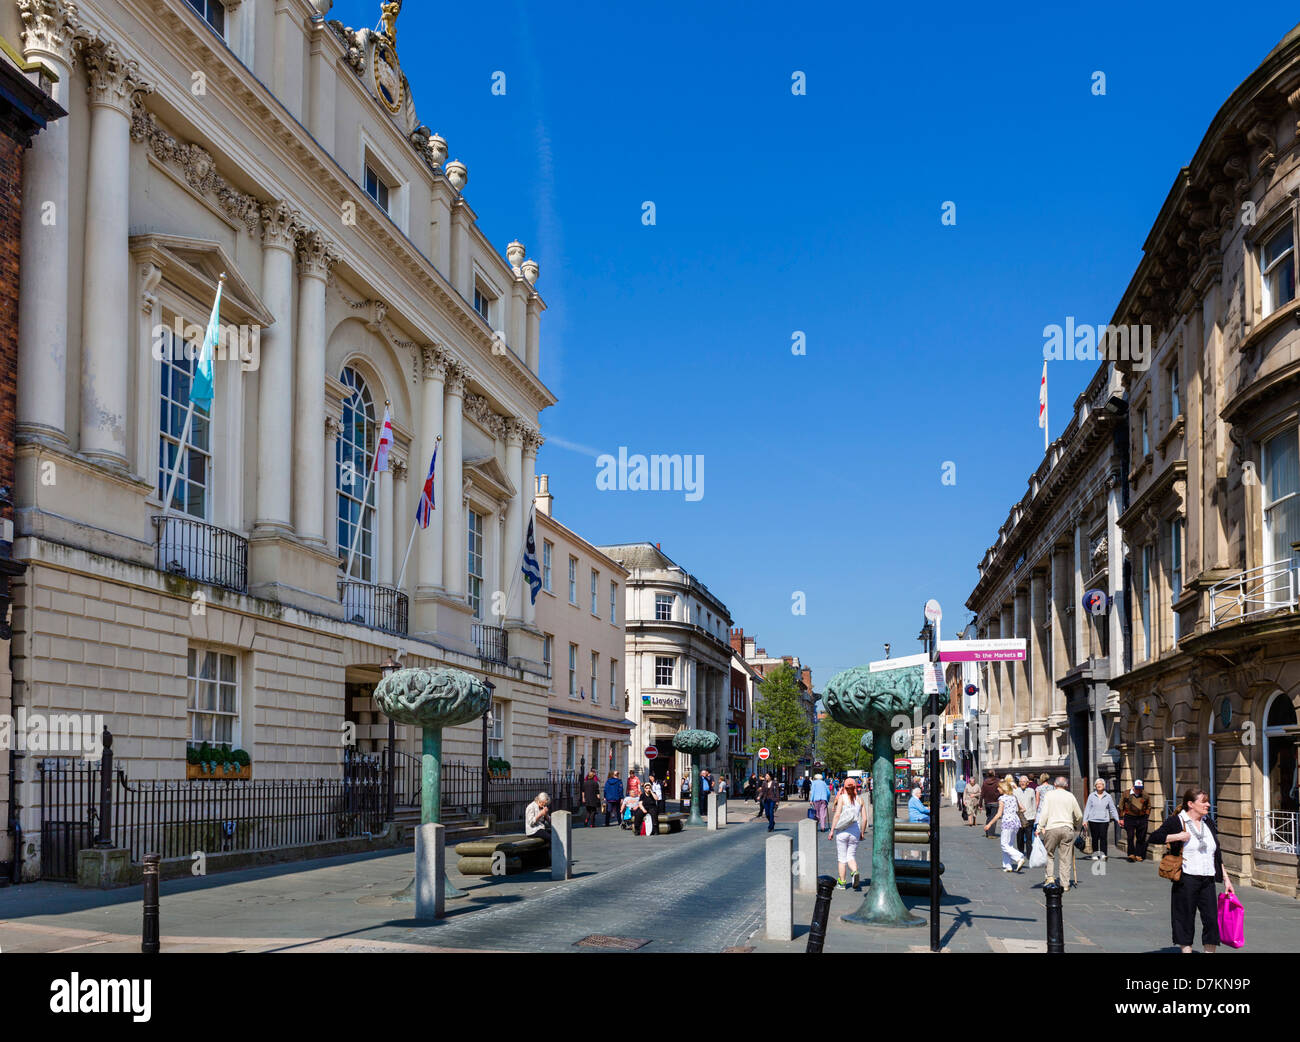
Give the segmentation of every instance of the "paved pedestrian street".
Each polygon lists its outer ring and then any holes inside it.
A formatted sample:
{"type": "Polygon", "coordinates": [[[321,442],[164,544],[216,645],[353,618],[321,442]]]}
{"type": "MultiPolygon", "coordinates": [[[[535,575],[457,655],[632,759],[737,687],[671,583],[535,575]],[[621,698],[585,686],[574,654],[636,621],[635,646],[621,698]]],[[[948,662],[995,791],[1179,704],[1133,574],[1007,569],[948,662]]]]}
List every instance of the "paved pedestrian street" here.
{"type": "MultiPolygon", "coordinates": [[[[432,925],[412,921],[413,906],[390,898],[410,881],[413,861],[410,850],[265,868],[164,882],[161,905],[162,951],[357,952],[456,950],[570,951],[588,935],[606,936],[648,952],[718,952],[735,948],[769,952],[805,950],[813,896],[796,894],[794,942],[764,939],[764,845],[769,833],[752,819],[754,804],[732,802],[726,831],[697,829],[644,841],[616,828],[574,829],[575,878],[554,883],[544,871],[503,878],[460,877],[450,857],[451,879],[470,896],[449,902],[446,920],[432,925]]],[[[962,952],[1030,952],[1046,950],[1041,870],[1001,873],[997,841],[962,825],[955,810],[944,810],[945,895],[942,907],[943,949],[962,952]]],[[[138,952],[142,911],[139,887],[99,893],[52,882],[0,890],[0,951],[138,952]]],[[[1150,861],[1140,866],[1114,859],[1105,863],[1080,861],[1080,888],[1064,896],[1066,951],[1131,953],[1170,950],[1167,886],[1150,861]]],[[[839,917],[857,907],[860,894],[835,891],[825,952],[926,952],[930,933],[924,926],[892,930],[844,924],[839,917]]],[[[1247,952],[1290,952],[1300,931],[1300,904],[1277,895],[1246,888],[1247,952]]],[[[807,806],[796,800],[778,810],[778,833],[792,835],[807,806]]],[[[819,871],[834,875],[833,846],[819,838],[819,871]]],[[[928,913],[926,897],[905,899],[922,917],[928,913]]]]}

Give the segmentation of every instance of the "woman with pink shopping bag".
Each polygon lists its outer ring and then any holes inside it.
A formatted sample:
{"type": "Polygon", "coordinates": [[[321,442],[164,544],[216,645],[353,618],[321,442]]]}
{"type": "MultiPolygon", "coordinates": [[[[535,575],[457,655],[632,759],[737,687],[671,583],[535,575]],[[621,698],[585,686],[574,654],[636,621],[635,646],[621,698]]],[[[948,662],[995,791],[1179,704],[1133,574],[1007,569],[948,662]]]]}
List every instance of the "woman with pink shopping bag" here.
{"type": "Polygon", "coordinates": [[[1226,892],[1218,895],[1218,924],[1221,942],[1233,948],[1240,948],[1244,946],[1245,939],[1244,922],[1244,907],[1235,894],[1226,892]]]}
{"type": "Polygon", "coordinates": [[[1220,942],[1220,906],[1216,907],[1216,882],[1223,881],[1226,897],[1236,898],[1233,886],[1222,865],[1221,849],[1217,841],[1217,831],[1209,814],[1209,797],[1203,789],[1193,787],[1184,792],[1180,810],[1164,822],[1149,838],[1150,844],[1169,844],[1160,864],[1159,875],[1171,880],[1171,914],[1173,941],[1185,953],[1191,953],[1197,911],[1201,917],[1203,951],[1213,953],[1220,942]]]}

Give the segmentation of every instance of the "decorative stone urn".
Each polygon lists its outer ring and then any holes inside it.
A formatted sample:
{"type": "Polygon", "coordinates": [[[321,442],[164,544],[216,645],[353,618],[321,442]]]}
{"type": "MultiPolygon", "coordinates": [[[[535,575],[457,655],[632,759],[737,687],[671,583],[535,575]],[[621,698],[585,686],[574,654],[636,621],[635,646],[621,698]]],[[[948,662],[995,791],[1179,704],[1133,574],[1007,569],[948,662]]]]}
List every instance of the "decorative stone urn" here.
{"type": "Polygon", "coordinates": [[[521,273],[530,286],[535,284],[539,275],[539,265],[535,260],[529,259],[522,262],[520,269],[521,273]]]}
{"type": "Polygon", "coordinates": [[[435,168],[440,168],[445,161],[448,153],[447,142],[441,135],[434,133],[429,139],[428,146],[430,158],[434,164],[435,168]]]}
{"type": "Polygon", "coordinates": [[[508,244],[506,251],[506,256],[513,269],[516,274],[520,274],[520,265],[526,255],[526,248],[517,239],[508,244]]]}
{"type": "Polygon", "coordinates": [[[457,159],[445,165],[445,173],[453,187],[459,192],[463,190],[468,180],[467,166],[457,159]]]}
{"type": "MultiPolygon", "coordinates": [[[[842,917],[844,921],[868,925],[896,927],[922,925],[926,920],[912,915],[904,905],[897,888],[894,864],[895,816],[893,718],[900,714],[910,720],[914,709],[927,705],[922,666],[912,666],[872,672],[867,666],[846,669],[831,679],[825,690],[822,701],[829,716],[848,727],[871,730],[873,801],[874,816],[871,884],[858,911],[842,917]]],[[[946,691],[939,692],[940,712],[948,702],[946,691]]]]}
{"type": "Polygon", "coordinates": [[[691,810],[688,824],[692,826],[702,826],[706,823],[700,813],[700,784],[699,761],[700,756],[712,753],[718,749],[721,743],[718,735],[711,731],[695,729],[685,729],[674,734],[673,741],[674,748],[691,756],[692,769],[691,792],[691,810]]]}
{"type": "MultiPolygon", "coordinates": [[[[421,824],[440,823],[441,730],[481,718],[491,706],[492,688],[476,677],[462,670],[449,667],[399,669],[384,678],[374,688],[373,697],[376,707],[395,722],[421,727],[422,733],[421,788],[421,824]]],[[[444,886],[447,898],[465,895],[447,881],[444,886]]]]}

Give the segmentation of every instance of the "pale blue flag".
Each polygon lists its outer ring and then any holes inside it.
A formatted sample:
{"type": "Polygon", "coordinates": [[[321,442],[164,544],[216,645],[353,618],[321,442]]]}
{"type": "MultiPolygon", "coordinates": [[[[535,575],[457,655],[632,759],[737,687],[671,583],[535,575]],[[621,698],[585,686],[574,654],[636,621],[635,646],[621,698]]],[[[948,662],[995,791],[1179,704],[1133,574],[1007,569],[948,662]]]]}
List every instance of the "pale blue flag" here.
{"type": "Polygon", "coordinates": [[[214,390],[213,359],[219,333],[219,317],[221,296],[224,283],[224,276],[218,283],[216,296],[202,346],[195,375],[191,387],[190,399],[193,404],[206,412],[210,411],[214,390]]]}

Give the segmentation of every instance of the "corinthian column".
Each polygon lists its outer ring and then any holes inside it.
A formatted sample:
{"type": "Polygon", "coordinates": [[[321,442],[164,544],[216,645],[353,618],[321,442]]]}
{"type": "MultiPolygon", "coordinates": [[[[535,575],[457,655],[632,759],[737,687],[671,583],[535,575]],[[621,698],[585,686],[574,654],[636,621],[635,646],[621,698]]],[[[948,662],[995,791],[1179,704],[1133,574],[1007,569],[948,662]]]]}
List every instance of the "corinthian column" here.
{"type": "Polygon", "coordinates": [[[443,511],[443,580],[448,596],[463,598],[466,592],[467,553],[463,496],[463,452],[462,443],[463,401],[465,389],[465,370],[457,363],[449,363],[446,377],[444,403],[444,432],[440,462],[445,454],[445,472],[443,511]]]}
{"type": "Polygon", "coordinates": [[[505,514],[505,541],[501,589],[511,591],[505,610],[505,622],[522,622],[522,602],[527,596],[521,566],[524,520],[527,509],[526,504],[531,502],[531,491],[523,486],[522,450],[526,429],[519,421],[510,418],[506,425],[506,474],[516,486],[516,494],[507,502],[505,514]]]}
{"type": "Polygon", "coordinates": [[[129,279],[131,268],[128,257],[130,110],[135,95],[153,90],[140,76],[138,62],[125,58],[114,44],[97,39],[83,47],[83,58],[89,82],[90,118],[83,268],[83,315],[80,448],[84,456],[106,463],[125,467],[128,388],[130,365],[129,279]]]}
{"type": "Polygon", "coordinates": [[[293,466],[293,522],[299,537],[314,542],[324,542],[323,501],[316,483],[324,465],[325,376],[326,372],[325,287],[329,269],[339,259],[334,247],[318,230],[304,231],[298,242],[298,268],[299,280],[297,342],[297,363],[295,369],[293,466]]]}
{"type": "Polygon", "coordinates": [[[298,214],[282,202],[262,207],[263,269],[263,300],[274,322],[262,332],[259,376],[257,486],[256,527],[289,531],[290,525],[291,461],[294,344],[291,313],[294,249],[299,229],[298,214]]]}
{"type": "MultiPolygon", "coordinates": [[[[525,433],[522,455],[521,502],[523,515],[522,527],[526,534],[529,515],[533,505],[535,493],[535,468],[537,451],[544,440],[536,430],[530,428],[525,433]]],[[[531,590],[525,587],[523,591],[523,621],[526,627],[534,627],[536,619],[536,608],[531,596],[531,590]]],[[[542,551],[541,542],[537,535],[537,527],[534,522],[534,536],[537,560],[540,568],[542,551]]]]}
{"type": "Polygon", "coordinates": [[[443,519],[446,508],[446,497],[444,493],[444,474],[447,462],[445,441],[440,447],[437,440],[444,430],[444,386],[448,359],[438,347],[423,348],[422,420],[422,437],[417,478],[422,489],[427,473],[428,462],[433,458],[435,446],[439,446],[439,458],[435,467],[434,484],[434,512],[428,528],[417,533],[418,586],[437,588],[443,585],[443,519]]]}
{"type": "MultiPolygon", "coordinates": [[[[67,326],[69,279],[69,116],[49,123],[24,153],[22,210],[16,420],[19,434],[42,437],[66,446],[67,326]]],[[[72,9],[60,0],[18,0],[23,23],[23,52],[26,60],[45,62],[58,78],[50,87],[51,98],[69,112],[73,38],[72,9]]]]}

